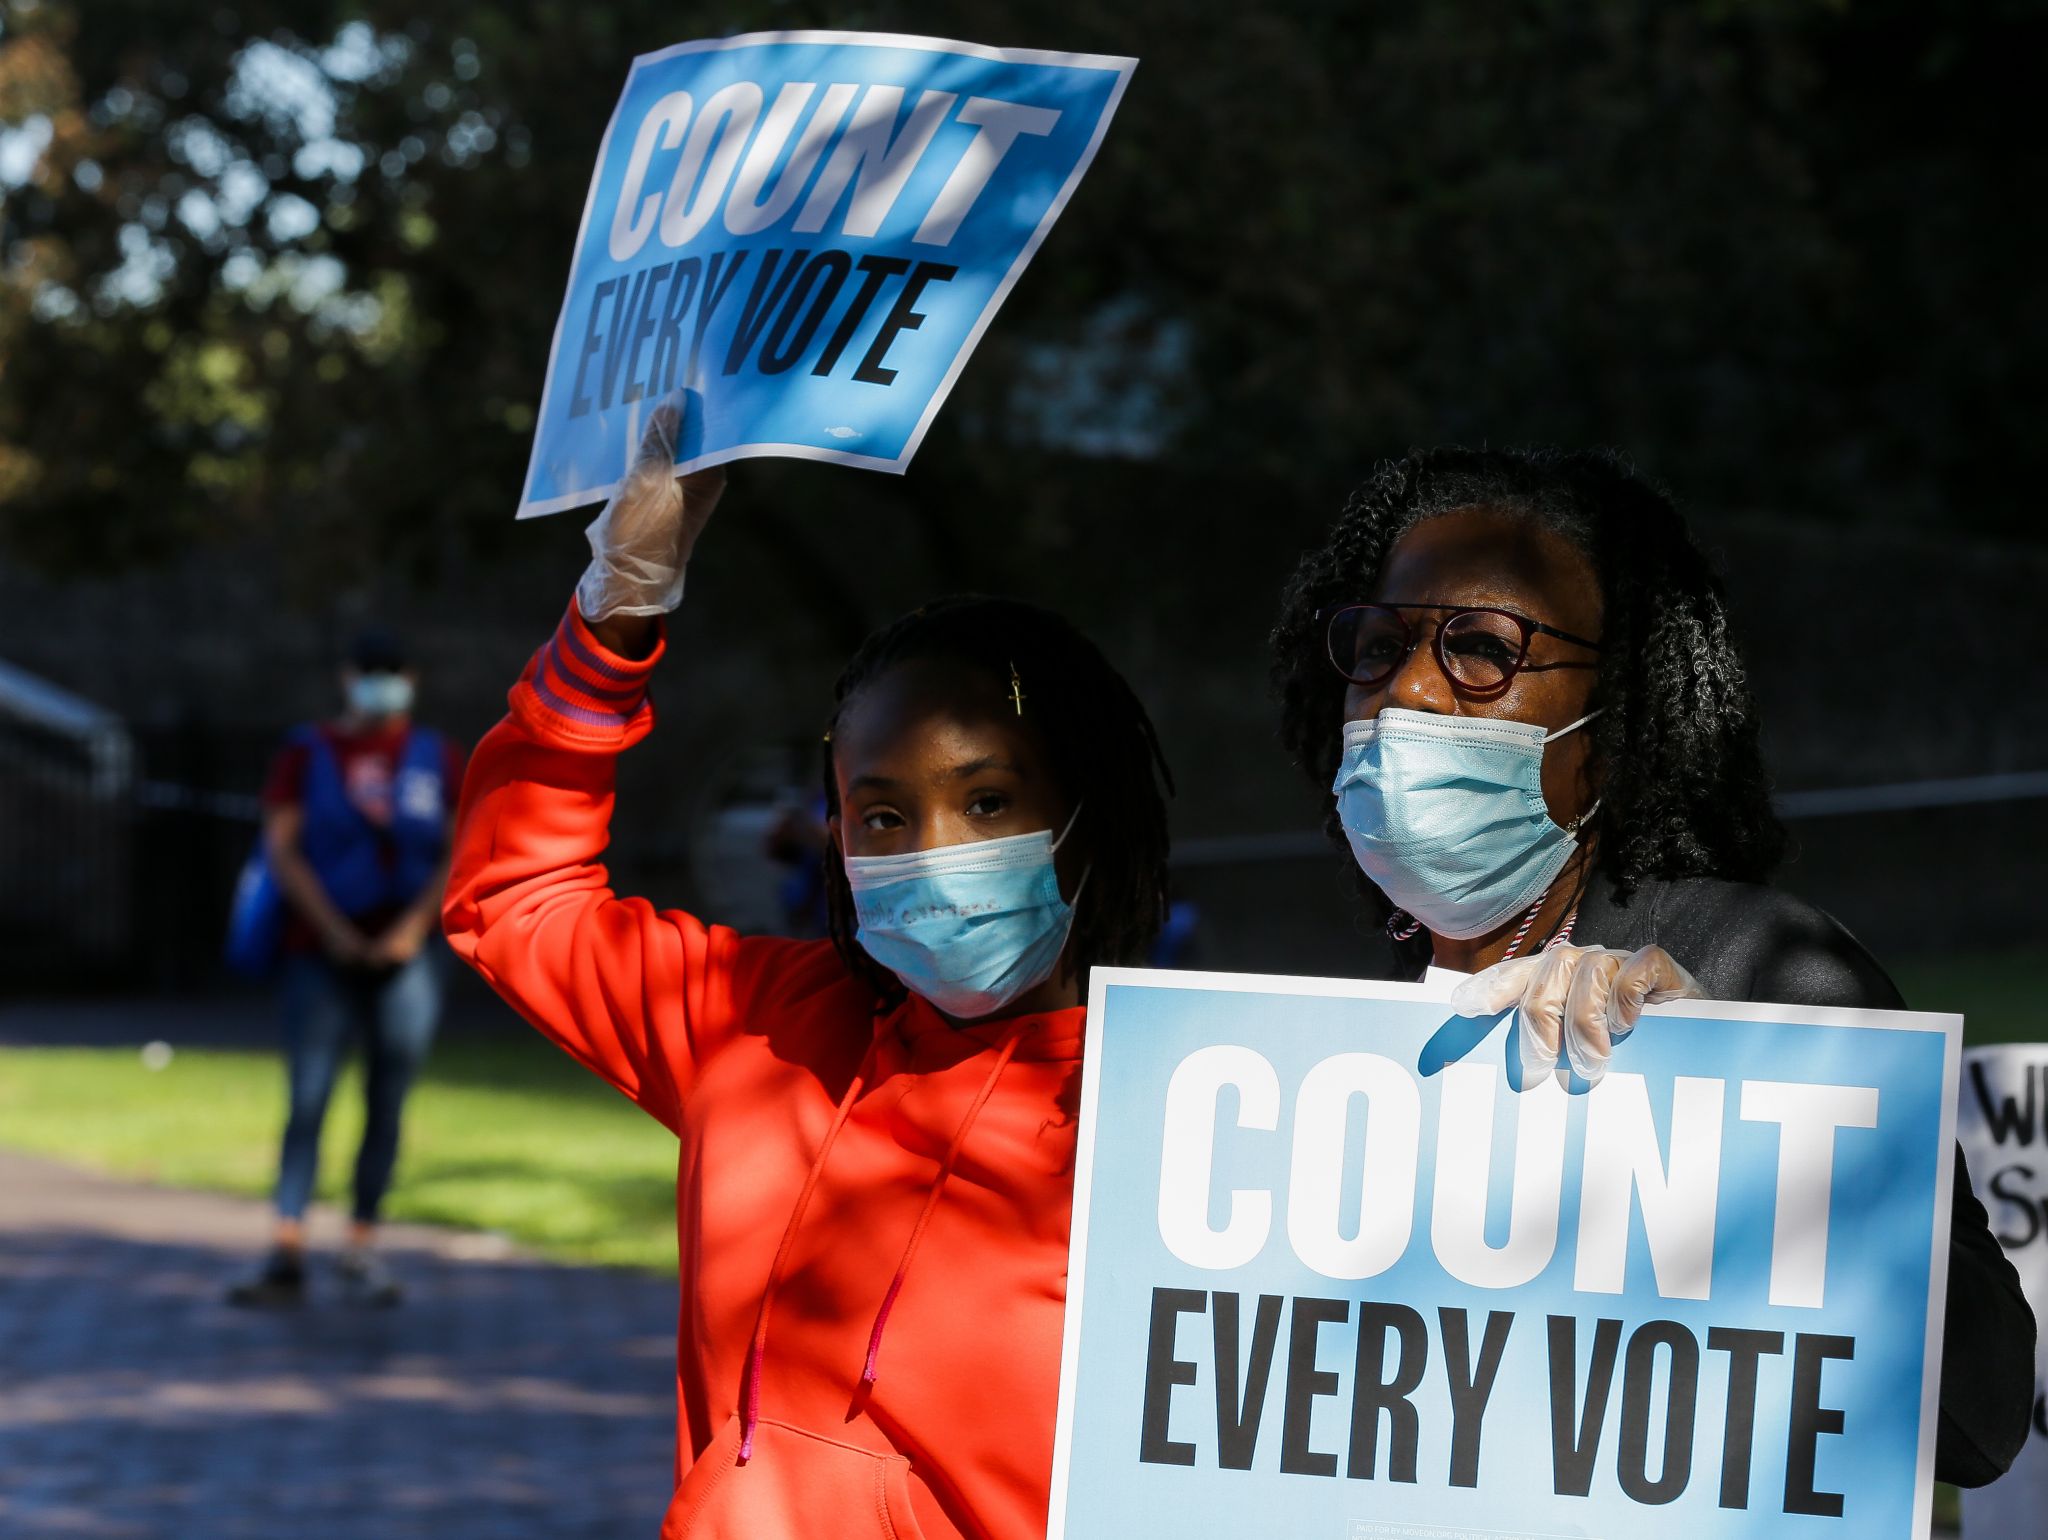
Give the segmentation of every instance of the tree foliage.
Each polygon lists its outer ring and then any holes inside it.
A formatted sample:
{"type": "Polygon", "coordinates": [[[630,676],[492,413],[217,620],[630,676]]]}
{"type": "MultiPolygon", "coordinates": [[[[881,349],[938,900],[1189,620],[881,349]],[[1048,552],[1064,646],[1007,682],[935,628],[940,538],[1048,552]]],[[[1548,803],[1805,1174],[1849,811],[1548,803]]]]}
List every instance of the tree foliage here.
{"type": "MultiPolygon", "coordinates": [[[[1032,0],[770,5],[746,16],[695,0],[447,0],[257,0],[221,7],[129,0],[0,0],[0,551],[59,570],[152,560],[192,542],[257,532],[291,545],[314,582],[344,581],[367,562],[434,569],[505,539],[593,153],[632,54],[686,38],[751,27],[850,26],[1139,55],[1142,66],[1090,178],[985,342],[910,477],[831,480],[838,507],[887,524],[937,582],[983,581],[1073,555],[1092,521],[1127,520],[1157,543],[1185,502],[1228,477],[1308,524],[1375,458],[1426,441],[1617,443],[1696,502],[1843,518],[1933,521],[2030,536],[2042,462],[2041,137],[2020,120],[2048,31],[2041,6],[1616,1],[1180,7],[1144,0],[1089,11],[1032,0]],[[1100,471],[1115,456],[1146,461],[1146,476],[1100,471]],[[988,507],[1020,515],[991,542],[988,507]],[[1097,501],[1139,485],[1144,508],[1097,501]]],[[[762,468],[757,533],[827,613],[839,583],[832,547],[784,507],[825,486],[814,467],[762,468]]]]}

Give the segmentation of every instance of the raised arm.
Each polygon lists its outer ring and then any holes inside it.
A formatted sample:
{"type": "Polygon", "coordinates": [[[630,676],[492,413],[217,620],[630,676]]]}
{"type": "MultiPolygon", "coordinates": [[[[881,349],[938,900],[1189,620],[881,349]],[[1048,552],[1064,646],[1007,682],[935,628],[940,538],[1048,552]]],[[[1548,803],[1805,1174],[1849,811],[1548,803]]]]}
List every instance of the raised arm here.
{"type": "Polygon", "coordinates": [[[451,944],[507,1001],[566,1050],[671,1127],[696,1065],[734,1029],[732,986],[737,939],[730,931],[614,894],[601,859],[608,842],[617,755],[652,729],[648,681],[662,653],[659,615],[680,600],[682,568],[723,482],[716,471],[678,485],[671,464],[677,414],[665,407],[650,425],[640,460],[590,531],[593,559],[568,613],[510,692],[510,713],[478,746],[464,781],[443,918],[451,944]]]}

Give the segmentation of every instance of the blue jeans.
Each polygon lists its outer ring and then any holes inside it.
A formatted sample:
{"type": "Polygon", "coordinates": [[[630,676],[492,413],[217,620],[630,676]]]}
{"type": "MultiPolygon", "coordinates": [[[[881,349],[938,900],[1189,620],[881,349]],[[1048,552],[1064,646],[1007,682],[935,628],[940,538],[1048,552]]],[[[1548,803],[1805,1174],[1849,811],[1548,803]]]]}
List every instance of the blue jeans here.
{"type": "Polygon", "coordinates": [[[320,955],[287,956],[281,983],[290,1108],[283,1143],[275,1205],[281,1218],[302,1218],[316,1181],[319,1139],[333,1085],[353,1037],[360,1035],[364,1042],[366,1121],[354,1171],[353,1219],[374,1223],[396,1164],[402,1103],[435,1032],[441,999],[440,961],[430,948],[396,971],[342,970],[320,955]]]}

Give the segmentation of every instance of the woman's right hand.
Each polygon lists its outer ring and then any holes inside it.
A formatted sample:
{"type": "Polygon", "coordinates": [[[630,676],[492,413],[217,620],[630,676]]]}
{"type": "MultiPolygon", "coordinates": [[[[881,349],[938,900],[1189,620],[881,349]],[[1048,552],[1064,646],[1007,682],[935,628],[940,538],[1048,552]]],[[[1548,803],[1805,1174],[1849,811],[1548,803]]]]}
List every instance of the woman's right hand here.
{"type": "Polygon", "coordinates": [[[593,556],[576,590],[579,611],[605,644],[623,655],[642,654],[651,643],[654,617],[677,608],[683,592],[685,569],[696,540],[715,509],[726,480],[723,466],[701,470],[679,479],[674,472],[675,452],[685,408],[682,395],[660,405],[650,416],[636,460],[586,534],[593,556]]]}

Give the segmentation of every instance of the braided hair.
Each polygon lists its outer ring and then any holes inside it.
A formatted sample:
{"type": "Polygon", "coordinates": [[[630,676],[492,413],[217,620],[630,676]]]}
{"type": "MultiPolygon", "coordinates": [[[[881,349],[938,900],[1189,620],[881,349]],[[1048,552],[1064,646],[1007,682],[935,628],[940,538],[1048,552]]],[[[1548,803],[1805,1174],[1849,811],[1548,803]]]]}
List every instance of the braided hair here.
{"type": "MultiPolygon", "coordinates": [[[[1027,717],[1047,748],[1052,776],[1081,814],[1092,856],[1088,880],[1080,893],[1063,978],[1079,976],[1084,990],[1090,966],[1141,961],[1164,921],[1167,897],[1168,832],[1166,802],[1174,783],[1147,711],[1124,679],[1089,640],[1059,615],[1022,601],[965,595],[929,603],[869,636],[838,678],[825,745],[823,787],[828,816],[838,817],[840,806],[832,739],[848,707],[864,687],[898,664],[927,658],[959,663],[1006,681],[1014,671],[1029,704],[1027,717]]],[[[857,942],[853,902],[839,848],[829,844],[823,857],[828,936],[850,970],[871,983],[880,998],[894,1002],[905,994],[897,977],[873,961],[857,942]]]]}
{"type": "MultiPolygon", "coordinates": [[[[1589,709],[1602,712],[1590,724],[1593,770],[1602,800],[1594,861],[1623,900],[1643,880],[1705,876],[1744,881],[1764,880],[1781,858],[1785,835],[1771,808],[1755,708],[1729,627],[1722,587],[1668,495],[1613,452],[1475,450],[1445,446],[1384,463],[1355,491],[1324,543],[1304,556],[1286,589],[1271,641],[1283,741],[1301,770],[1321,788],[1332,783],[1340,756],[1345,683],[1328,660],[1319,610],[1369,596],[1396,541],[1435,515],[1475,507],[1503,511],[1559,533],[1590,560],[1603,599],[1603,646],[1589,709]]],[[[1373,918],[1384,921],[1392,905],[1360,877],[1373,918]]],[[[1346,843],[1333,806],[1325,828],[1337,846],[1346,843]]]]}

